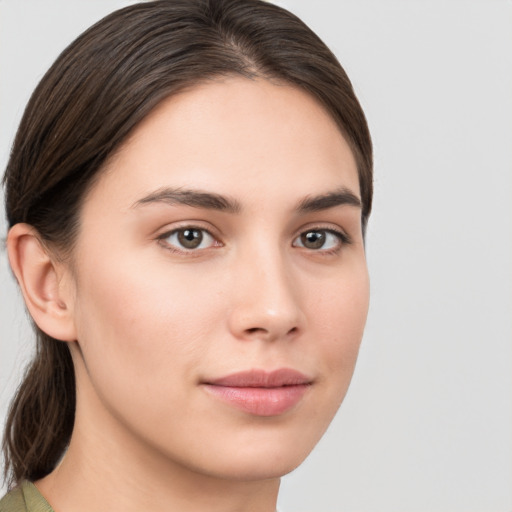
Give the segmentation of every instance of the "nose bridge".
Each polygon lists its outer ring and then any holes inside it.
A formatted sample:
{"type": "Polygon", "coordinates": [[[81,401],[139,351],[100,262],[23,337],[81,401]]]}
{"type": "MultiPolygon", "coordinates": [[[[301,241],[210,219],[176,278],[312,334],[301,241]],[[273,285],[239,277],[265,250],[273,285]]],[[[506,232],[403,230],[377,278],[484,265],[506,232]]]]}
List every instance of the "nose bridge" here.
{"type": "Polygon", "coordinates": [[[300,330],[303,320],[299,291],[293,277],[293,272],[285,251],[277,243],[259,242],[257,250],[253,245],[253,250],[243,252],[237,262],[236,283],[237,292],[231,320],[231,326],[237,337],[260,337],[271,340],[287,336],[300,330]]]}

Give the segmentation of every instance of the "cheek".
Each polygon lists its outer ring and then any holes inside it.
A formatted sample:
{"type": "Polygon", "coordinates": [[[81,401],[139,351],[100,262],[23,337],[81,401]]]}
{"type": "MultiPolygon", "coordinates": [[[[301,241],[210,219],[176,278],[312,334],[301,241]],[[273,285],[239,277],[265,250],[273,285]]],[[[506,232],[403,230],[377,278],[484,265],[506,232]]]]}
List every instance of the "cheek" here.
{"type": "Polygon", "coordinates": [[[356,361],[367,317],[369,302],[369,281],[366,266],[362,264],[349,272],[341,279],[332,281],[329,287],[312,301],[310,306],[311,312],[310,318],[315,318],[316,322],[319,342],[322,348],[324,362],[329,374],[337,385],[343,387],[348,386],[356,361]]]}
{"type": "Polygon", "coordinates": [[[77,294],[79,298],[77,320],[78,339],[90,376],[99,391],[117,389],[119,396],[137,393],[141,385],[156,396],[166,393],[171,386],[180,386],[180,378],[184,373],[192,371],[203,350],[202,341],[214,322],[215,312],[212,306],[211,291],[205,286],[191,294],[186,276],[179,273],[172,274],[157,266],[134,267],[125,259],[119,259],[116,265],[105,265],[101,268],[96,267],[90,278],[82,280],[77,294]]]}

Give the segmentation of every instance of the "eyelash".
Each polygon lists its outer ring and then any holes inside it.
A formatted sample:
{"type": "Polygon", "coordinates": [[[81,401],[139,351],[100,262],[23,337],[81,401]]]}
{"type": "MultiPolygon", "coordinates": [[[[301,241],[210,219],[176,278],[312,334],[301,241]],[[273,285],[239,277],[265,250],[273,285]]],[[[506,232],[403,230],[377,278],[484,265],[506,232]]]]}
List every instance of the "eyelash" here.
{"type": "MultiPolygon", "coordinates": [[[[225,245],[218,241],[216,237],[207,229],[199,226],[190,225],[186,225],[161,234],[157,238],[160,244],[166,249],[174,253],[190,255],[194,253],[209,249],[213,247],[221,247],[225,245]],[[204,248],[179,248],[165,241],[171,237],[187,231],[194,232],[202,232],[202,239],[206,233],[208,237],[211,237],[214,242],[212,246],[204,248]]],[[[293,240],[292,246],[304,249],[322,255],[329,255],[338,254],[342,247],[352,243],[350,237],[342,231],[331,228],[316,226],[300,232],[293,240]],[[312,249],[308,248],[303,245],[295,245],[296,240],[300,240],[301,237],[307,234],[316,232],[333,235],[338,239],[339,243],[336,247],[329,249],[312,249]]],[[[203,243],[201,238],[200,243],[203,243]]]]}

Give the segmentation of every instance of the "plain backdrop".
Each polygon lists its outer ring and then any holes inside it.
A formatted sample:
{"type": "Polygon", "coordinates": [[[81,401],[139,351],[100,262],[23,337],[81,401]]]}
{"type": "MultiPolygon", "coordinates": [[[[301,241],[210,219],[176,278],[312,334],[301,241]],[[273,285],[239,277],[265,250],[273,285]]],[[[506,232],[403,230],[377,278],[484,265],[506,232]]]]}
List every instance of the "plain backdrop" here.
{"type": "MultiPolygon", "coordinates": [[[[369,321],[351,389],[331,428],[304,465],[283,480],[280,505],[285,512],[511,512],[512,504],[512,2],[504,0],[288,0],[280,3],[304,19],[333,49],[352,80],[369,121],[375,145],[375,206],[369,229],[367,247],[372,284],[372,299],[369,321]]],[[[61,50],[86,27],[110,11],[133,2],[117,0],[0,0],[0,166],[3,170],[18,121],[36,83],[61,50]]],[[[5,251],[0,252],[0,419],[5,417],[7,406],[31,351],[33,340],[21,300],[8,269],[5,251]]],[[[1,218],[0,236],[6,235],[5,220],[1,218]]]]}

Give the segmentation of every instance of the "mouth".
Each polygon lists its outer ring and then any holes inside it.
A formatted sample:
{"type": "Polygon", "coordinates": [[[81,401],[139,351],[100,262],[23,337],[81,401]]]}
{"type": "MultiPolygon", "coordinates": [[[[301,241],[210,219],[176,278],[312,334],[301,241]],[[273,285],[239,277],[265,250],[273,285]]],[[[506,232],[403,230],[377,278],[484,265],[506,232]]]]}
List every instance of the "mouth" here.
{"type": "Polygon", "coordinates": [[[293,369],[284,368],[270,372],[262,370],[253,370],[235,373],[216,379],[203,382],[202,385],[207,392],[214,397],[244,412],[258,416],[278,416],[294,408],[301,400],[313,383],[312,379],[293,369]]]}

